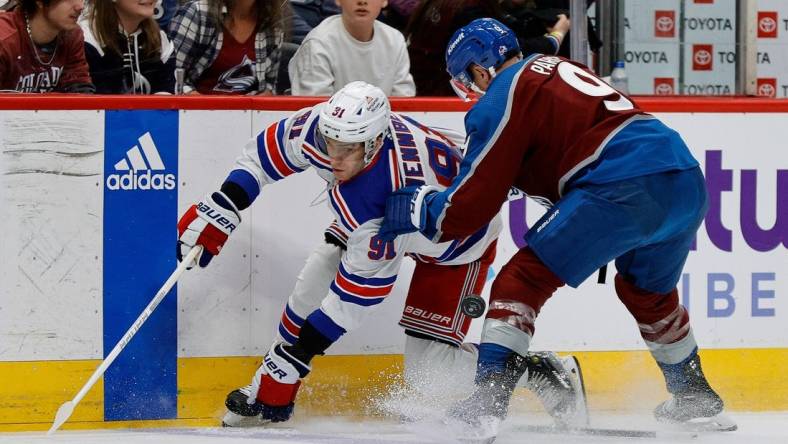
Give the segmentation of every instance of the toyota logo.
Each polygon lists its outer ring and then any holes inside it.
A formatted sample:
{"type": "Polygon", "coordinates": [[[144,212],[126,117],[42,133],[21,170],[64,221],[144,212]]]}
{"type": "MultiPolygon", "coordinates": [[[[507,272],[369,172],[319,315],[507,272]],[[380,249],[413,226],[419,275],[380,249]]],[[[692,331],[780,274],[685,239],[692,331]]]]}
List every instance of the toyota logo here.
{"type": "Polygon", "coordinates": [[[776,30],[777,25],[776,21],[771,17],[763,17],[759,22],[759,29],[764,33],[772,33],[776,30]]]}
{"type": "Polygon", "coordinates": [[[773,97],[777,96],[776,95],[776,91],[773,85],[772,85],[768,83],[764,83],[758,86],[757,94],[760,96],[773,97]]]}
{"type": "Polygon", "coordinates": [[[707,65],[711,63],[712,57],[711,53],[708,50],[702,49],[697,51],[694,55],[694,61],[699,65],[707,65]]]}
{"type": "Polygon", "coordinates": [[[673,86],[668,83],[660,83],[655,86],[655,95],[672,95],[673,93],[673,86]]]}
{"type": "Polygon", "coordinates": [[[674,22],[672,18],[665,16],[661,16],[656,19],[655,25],[657,30],[661,32],[671,32],[674,26],[674,22]]]}

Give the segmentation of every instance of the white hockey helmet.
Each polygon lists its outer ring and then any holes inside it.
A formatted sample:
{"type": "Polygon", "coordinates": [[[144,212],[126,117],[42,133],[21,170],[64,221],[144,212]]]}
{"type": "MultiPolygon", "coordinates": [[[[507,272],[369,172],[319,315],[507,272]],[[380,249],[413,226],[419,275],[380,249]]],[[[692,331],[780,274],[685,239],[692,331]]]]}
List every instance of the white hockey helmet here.
{"type": "Polygon", "coordinates": [[[324,104],[320,112],[317,128],[319,142],[325,142],[320,138],[324,137],[345,143],[363,143],[365,151],[365,163],[370,162],[376,151],[376,141],[380,136],[384,138],[389,134],[390,112],[390,104],[385,94],[380,88],[362,81],[354,81],[346,85],[329,98],[324,104]]]}

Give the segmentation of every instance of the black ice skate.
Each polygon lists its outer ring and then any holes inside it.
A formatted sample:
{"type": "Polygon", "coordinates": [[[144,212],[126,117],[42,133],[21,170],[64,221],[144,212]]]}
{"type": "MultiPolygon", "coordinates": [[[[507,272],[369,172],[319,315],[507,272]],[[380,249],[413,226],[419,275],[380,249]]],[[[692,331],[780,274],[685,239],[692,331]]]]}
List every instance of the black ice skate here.
{"type": "Polygon", "coordinates": [[[470,398],[457,405],[452,409],[451,414],[470,423],[476,418],[482,416],[492,416],[502,419],[506,417],[511,396],[516,385],[527,369],[527,363],[524,357],[516,353],[511,353],[502,372],[491,372],[476,381],[476,389],[470,398]]]}
{"type": "Polygon", "coordinates": [[[522,356],[513,352],[506,361],[503,371],[493,371],[481,376],[477,375],[476,388],[470,397],[454,405],[448,412],[447,424],[459,430],[458,436],[462,436],[462,441],[477,444],[488,444],[494,442],[501,421],[506,417],[512,394],[519,381],[526,371],[526,359],[522,356]]]}
{"type": "Polygon", "coordinates": [[[584,427],[588,425],[588,414],[584,384],[578,361],[572,356],[561,358],[552,352],[536,352],[527,354],[525,359],[527,370],[525,374],[518,385],[525,387],[532,391],[540,401],[545,409],[555,421],[557,426],[563,428],[571,428],[584,427]]]}
{"type": "Polygon", "coordinates": [[[261,418],[263,409],[262,405],[256,402],[249,404],[248,401],[252,395],[253,388],[251,384],[249,386],[234,390],[228,394],[225,402],[228,412],[223,416],[222,423],[222,427],[249,427],[262,426],[270,423],[270,420],[261,418]]]}
{"type": "Polygon", "coordinates": [[[699,430],[718,430],[725,431],[734,430],[738,427],[732,420],[722,413],[724,403],[717,393],[711,388],[702,370],[699,356],[696,354],[678,368],[668,370],[663,366],[667,382],[668,390],[674,397],[658,405],[654,412],[656,419],[661,422],[683,425],[687,428],[699,430]]]}

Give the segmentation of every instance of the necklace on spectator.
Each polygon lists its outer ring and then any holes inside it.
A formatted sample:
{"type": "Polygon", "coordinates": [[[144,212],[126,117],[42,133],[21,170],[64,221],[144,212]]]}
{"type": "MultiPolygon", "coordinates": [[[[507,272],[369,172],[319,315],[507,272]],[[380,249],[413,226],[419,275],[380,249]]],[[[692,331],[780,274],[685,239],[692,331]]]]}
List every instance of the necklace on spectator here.
{"type": "Polygon", "coordinates": [[[38,53],[38,47],[33,39],[32,34],[30,21],[28,16],[26,12],[24,15],[26,26],[26,30],[29,37],[30,42],[33,48],[33,52],[36,59],[40,65],[49,67],[53,63],[58,47],[58,41],[56,37],[54,48],[50,57],[49,61],[45,63],[41,59],[38,53]]]}

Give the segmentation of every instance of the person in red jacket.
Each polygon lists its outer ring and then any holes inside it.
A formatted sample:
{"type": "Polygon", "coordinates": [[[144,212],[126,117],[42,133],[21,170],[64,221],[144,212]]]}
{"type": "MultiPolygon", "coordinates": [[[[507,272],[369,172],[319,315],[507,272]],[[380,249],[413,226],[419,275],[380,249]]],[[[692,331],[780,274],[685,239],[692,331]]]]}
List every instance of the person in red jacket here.
{"type": "Polygon", "coordinates": [[[29,93],[44,92],[94,92],[85,57],[83,34],[77,22],[84,7],[84,0],[21,0],[15,10],[0,14],[0,90],[29,93]]]}

